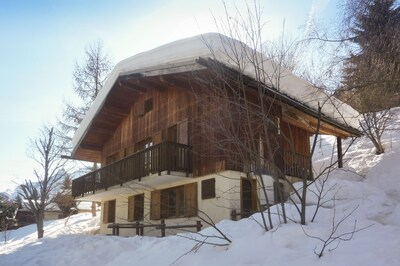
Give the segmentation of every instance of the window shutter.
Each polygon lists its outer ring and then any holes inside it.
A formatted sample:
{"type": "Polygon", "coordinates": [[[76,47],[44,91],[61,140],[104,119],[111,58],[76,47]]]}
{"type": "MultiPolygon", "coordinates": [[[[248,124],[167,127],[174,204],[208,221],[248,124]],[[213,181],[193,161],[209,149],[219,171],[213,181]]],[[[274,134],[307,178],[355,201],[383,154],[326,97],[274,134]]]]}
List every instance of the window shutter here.
{"type": "Polygon", "coordinates": [[[184,196],[185,200],[184,204],[185,208],[185,214],[184,212],[185,217],[190,217],[197,216],[197,182],[193,183],[192,183],[184,185],[184,196]]]}
{"type": "Polygon", "coordinates": [[[108,223],[108,216],[109,210],[108,201],[105,201],[103,204],[103,223],[108,223]]]}
{"type": "Polygon", "coordinates": [[[134,198],[133,219],[135,221],[140,221],[144,220],[144,194],[138,194],[140,195],[136,195],[132,198],[134,198]]]}
{"type": "Polygon", "coordinates": [[[140,100],[136,102],[134,106],[134,115],[136,116],[140,116],[144,114],[144,102],[140,100]]]}
{"type": "Polygon", "coordinates": [[[153,144],[155,145],[158,144],[162,142],[162,131],[160,131],[154,135],[152,139],[153,140],[153,144]]]}
{"type": "Polygon", "coordinates": [[[259,210],[258,205],[258,196],[257,189],[258,191],[257,186],[257,180],[252,180],[252,211],[257,211],[259,210]]]}
{"type": "Polygon", "coordinates": [[[135,145],[132,145],[126,148],[125,149],[125,156],[129,156],[135,153],[135,145]]]}
{"type": "Polygon", "coordinates": [[[202,192],[202,199],[206,199],[215,198],[216,194],[215,193],[215,178],[211,178],[211,179],[204,180],[201,182],[202,192]]]}
{"type": "Polygon", "coordinates": [[[116,200],[110,200],[112,201],[108,201],[108,223],[114,223],[115,221],[116,204],[116,200]]]}
{"type": "Polygon", "coordinates": [[[177,141],[178,143],[188,145],[189,141],[188,140],[188,119],[185,119],[177,124],[178,141],[177,141]]]}
{"type": "Polygon", "coordinates": [[[134,196],[130,196],[129,198],[128,196],[128,220],[129,222],[133,222],[134,220],[134,196]]]}
{"type": "Polygon", "coordinates": [[[160,190],[155,190],[151,192],[151,196],[150,215],[150,219],[153,220],[159,220],[160,218],[160,197],[161,193],[160,190]]]}

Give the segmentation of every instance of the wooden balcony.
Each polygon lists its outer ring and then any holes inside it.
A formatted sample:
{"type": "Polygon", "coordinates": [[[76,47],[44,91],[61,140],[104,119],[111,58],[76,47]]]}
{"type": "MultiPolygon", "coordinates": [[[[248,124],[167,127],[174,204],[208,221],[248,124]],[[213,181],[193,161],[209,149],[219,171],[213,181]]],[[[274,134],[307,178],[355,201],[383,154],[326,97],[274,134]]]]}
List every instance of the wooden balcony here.
{"type": "MultiPolygon", "coordinates": [[[[311,158],[309,155],[305,155],[290,151],[285,150],[283,153],[283,156],[277,156],[275,159],[275,165],[279,170],[280,174],[285,174],[283,175],[299,178],[304,178],[312,180],[312,171],[310,171],[311,167],[311,158]]],[[[263,162],[261,171],[263,174],[272,175],[273,173],[273,164],[267,160],[263,162]]],[[[250,165],[251,169],[255,169],[255,167],[250,165]]],[[[249,169],[245,169],[244,172],[249,171],[249,169]]]]}
{"type": "Polygon", "coordinates": [[[150,147],[92,172],[78,178],[72,181],[72,197],[81,197],[88,193],[94,193],[98,190],[106,190],[110,187],[117,185],[121,185],[126,182],[136,180],[140,181],[144,177],[154,174],[160,175],[166,171],[169,175],[172,171],[185,173],[187,177],[192,171],[192,151],[190,146],[166,141],[150,147]]]}
{"type": "Polygon", "coordinates": [[[308,155],[303,155],[295,152],[289,151],[285,151],[284,154],[285,161],[284,164],[284,171],[285,175],[291,176],[299,178],[305,178],[310,180],[312,179],[311,162],[311,157],[308,155]]]}

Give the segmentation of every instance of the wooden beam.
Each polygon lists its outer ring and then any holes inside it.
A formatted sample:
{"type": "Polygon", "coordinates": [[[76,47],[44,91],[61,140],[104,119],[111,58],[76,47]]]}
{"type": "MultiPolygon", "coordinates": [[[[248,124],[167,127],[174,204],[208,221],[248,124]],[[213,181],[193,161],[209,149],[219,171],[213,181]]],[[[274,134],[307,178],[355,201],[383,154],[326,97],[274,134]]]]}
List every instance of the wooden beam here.
{"type": "Polygon", "coordinates": [[[338,168],[343,168],[343,161],[342,144],[342,139],[341,137],[337,137],[337,146],[338,162],[338,168]]]}
{"type": "Polygon", "coordinates": [[[141,87],[133,86],[126,80],[120,80],[118,83],[118,84],[120,87],[135,91],[136,92],[141,95],[145,92],[145,89],[141,87]]]}
{"type": "Polygon", "coordinates": [[[102,151],[102,147],[97,145],[89,144],[81,143],[80,146],[81,149],[88,150],[102,151]]]}

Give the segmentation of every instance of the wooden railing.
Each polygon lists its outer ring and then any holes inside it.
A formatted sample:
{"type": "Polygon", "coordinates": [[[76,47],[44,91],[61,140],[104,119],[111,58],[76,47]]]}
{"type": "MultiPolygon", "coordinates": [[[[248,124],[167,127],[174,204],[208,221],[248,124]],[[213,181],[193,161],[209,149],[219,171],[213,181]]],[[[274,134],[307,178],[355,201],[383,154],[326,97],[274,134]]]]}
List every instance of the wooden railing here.
{"type": "MultiPolygon", "coordinates": [[[[274,166],[278,171],[278,175],[284,175],[296,177],[301,178],[305,177],[309,179],[312,179],[310,168],[311,170],[311,159],[309,155],[305,155],[290,151],[284,151],[283,156],[277,156],[275,159],[275,166],[272,161],[265,160],[262,165],[258,166],[261,167],[259,171],[264,174],[270,175],[274,175],[274,166]]],[[[244,172],[255,171],[257,167],[253,164],[249,164],[249,166],[243,170],[244,172]]]]}
{"type": "Polygon", "coordinates": [[[285,151],[284,154],[284,169],[285,175],[301,178],[305,178],[310,179],[312,178],[311,174],[311,159],[309,155],[303,155],[295,152],[289,151],[285,151]]]}
{"type": "Polygon", "coordinates": [[[188,176],[192,171],[192,151],[190,146],[166,141],[150,147],[99,169],[76,179],[72,183],[72,197],[83,196],[87,193],[95,193],[95,191],[105,189],[115,185],[121,185],[126,182],[134,180],[140,180],[144,177],[153,174],[160,174],[165,170],[169,175],[171,171],[182,172],[188,176]]]}
{"type": "Polygon", "coordinates": [[[157,229],[161,231],[161,237],[165,237],[166,235],[166,229],[171,229],[186,230],[186,228],[196,228],[197,233],[201,230],[202,226],[201,221],[197,221],[193,224],[167,225],[166,224],[164,219],[162,219],[161,221],[160,219],[160,224],[144,224],[139,222],[131,223],[113,223],[108,225],[107,228],[111,228],[112,230],[112,235],[117,235],[118,237],[120,233],[120,229],[135,229],[136,231],[136,235],[143,236],[144,236],[144,228],[152,228],[150,227],[157,229]]]}

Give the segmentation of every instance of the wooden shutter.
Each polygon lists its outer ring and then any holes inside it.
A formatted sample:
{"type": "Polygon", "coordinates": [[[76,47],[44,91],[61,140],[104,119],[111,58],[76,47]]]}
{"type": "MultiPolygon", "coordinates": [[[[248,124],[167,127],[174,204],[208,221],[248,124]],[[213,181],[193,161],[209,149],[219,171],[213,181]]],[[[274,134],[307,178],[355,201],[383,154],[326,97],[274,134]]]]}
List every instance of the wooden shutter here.
{"type": "Polygon", "coordinates": [[[103,223],[108,223],[108,216],[109,210],[108,201],[105,201],[103,204],[103,218],[102,216],[103,220],[103,223]]]}
{"type": "Polygon", "coordinates": [[[185,200],[184,204],[185,208],[185,213],[183,214],[187,217],[190,217],[197,216],[197,182],[193,183],[192,183],[184,185],[184,200],[185,200]]]}
{"type": "Polygon", "coordinates": [[[160,218],[160,197],[161,193],[160,190],[155,190],[151,192],[151,196],[150,213],[150,219],[153,220],[159,220],[160,218]]]}
{"type": "Polygon", "coordinates": [[[130,146],[126,148],[125,149],[125,156],[129,156],[135,153],[135,146],[134,144],[130,146]]]}
{"type": "Polygon", "coordinates": [[[212,179],[203,180],[201,183],[202,195],[202,199],[206,199],[215,198],[216,194],[215,193],[215,178],[210,178],[212,179]]]}
{"type": "Polygon", "coordinates": [[[144,220],[144,194],[134,195],[134,212],[133,219],[136,221],[140,221],[144,220]]]}
{"type": "Polygon", "coordinates": [[[129,198],[128,196],[128,220],[129,222],[133,222],[134,220],[134,196],[130,196],[129,198]]]}
{"type": "Polygon", "coordinates": [[[108,201],[108,223],[114,223],[115,221],[116,204],[116,200],[110,200],[112,201],[108,201]]]}
{"type": "Polygon", "coordinates": [[[258,196],[257,189],[258,191],[257,186],[257,182],[254,178],[254,180],[252,180],[252,211],[256,211],[259,210],[258,205],[258,196]]]}
{"type": "Polygon", "coordinates": [[[140,100],[138,101],[134,104],[134,115],[136,116],[140,116],[144,114],[144,101],[140,100]]]}
{"type": "Polygon", "coordinates": [[[168,141],[177,142],[177,125],[174,125],[170,127],[167,130],[167,139],[168,141]]]}
{"type": "Polygon", "coordinates": [[[189,141],[188,140],[188,119],[185,119],[183,120],[177,124],[177,142],[183,144],[188,145],[189,141]]]}
{"type": "Polygon", "coordinates": [[[162,139],[162,131],[160,131],[154,135],[152,139],[153,143],[153,145],[155,145],[161,143],[162,139]]]}

